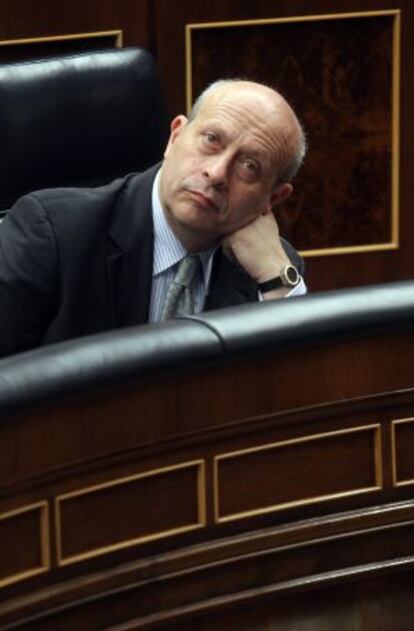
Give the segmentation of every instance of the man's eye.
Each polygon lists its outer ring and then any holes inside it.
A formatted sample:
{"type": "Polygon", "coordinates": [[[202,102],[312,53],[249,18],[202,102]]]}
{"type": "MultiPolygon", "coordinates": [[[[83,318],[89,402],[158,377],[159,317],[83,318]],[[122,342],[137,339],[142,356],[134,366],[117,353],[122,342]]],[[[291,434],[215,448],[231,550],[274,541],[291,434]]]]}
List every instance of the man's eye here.
{"type": "Polygon", "coordinates": [[[246,170],[253,174],[258,174],[259,170],[257,165],[256,163],[249,160],[245,160],[244,163],[246,170]]]}
{"type": "Polygon", "coordinates": [[[213,144],[218,141],[217,135],[211,132],[206,132],[204,135],[204,137],[205,141],[211,144],[213,144]]]}

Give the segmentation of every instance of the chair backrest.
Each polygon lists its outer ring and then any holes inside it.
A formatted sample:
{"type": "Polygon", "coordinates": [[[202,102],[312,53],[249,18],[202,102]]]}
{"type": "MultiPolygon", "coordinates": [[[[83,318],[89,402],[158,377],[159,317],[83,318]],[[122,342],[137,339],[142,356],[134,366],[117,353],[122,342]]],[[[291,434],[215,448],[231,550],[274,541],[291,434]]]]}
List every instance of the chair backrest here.
{"type": "Polygon", "coordinates": [[[70,186],[99,185],[126,173],[145,169],[161,159],[168,134],[167,120],[159,81],[152,56],[146,51],[136,48],[125,48],[96,51],[0,65],[0,211],[7,210],[21,195],[34,190],[57,186],[70,186]]]}

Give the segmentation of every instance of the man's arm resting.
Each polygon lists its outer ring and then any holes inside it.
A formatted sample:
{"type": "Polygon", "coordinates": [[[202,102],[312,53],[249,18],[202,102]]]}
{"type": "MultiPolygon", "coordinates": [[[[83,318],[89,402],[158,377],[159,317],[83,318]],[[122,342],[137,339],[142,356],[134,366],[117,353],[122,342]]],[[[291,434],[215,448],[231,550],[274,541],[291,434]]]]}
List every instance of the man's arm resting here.
{"type": "Polygon", "coordinates": [[[46,214],[36,198],[29,195],[18,201],[0,225],[0,357],[8,355],[34,347],[40,342],[54,310],[57,282],[57,261],[55,241],[52,228],[46,214]]]}
{"type": "MultiPolygon", "coordinates": [[[[224,239],[222,243],[224,250],[230,258],[242,267],[259,285],[280,277],[282,270],[296,261],[291,261],[282,243],[277,223],[271,211],[260,216],[255,220],[224,239]]],[[[258,300],[271,300],[306,294],[307,289],[302,276],[295,287],[283,286],[264,292],[258,292],[258,300]]],[[[287,244],[296,258],[301,262],[300,258],[291,246],[287,244]]]]}

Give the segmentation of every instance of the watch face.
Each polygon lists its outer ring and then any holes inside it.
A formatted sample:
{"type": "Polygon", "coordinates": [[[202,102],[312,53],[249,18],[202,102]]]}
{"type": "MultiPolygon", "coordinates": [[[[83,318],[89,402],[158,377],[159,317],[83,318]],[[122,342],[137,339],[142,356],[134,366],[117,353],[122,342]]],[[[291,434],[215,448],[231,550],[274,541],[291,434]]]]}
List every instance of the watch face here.
{"type": "Polygon", "coordinates": [[[289,285],[294,285],[298,284],[299,276],[298,272],[294,266],[290,265],[286,267],[285,272],[286,278],[288,282],[289,285]]]}

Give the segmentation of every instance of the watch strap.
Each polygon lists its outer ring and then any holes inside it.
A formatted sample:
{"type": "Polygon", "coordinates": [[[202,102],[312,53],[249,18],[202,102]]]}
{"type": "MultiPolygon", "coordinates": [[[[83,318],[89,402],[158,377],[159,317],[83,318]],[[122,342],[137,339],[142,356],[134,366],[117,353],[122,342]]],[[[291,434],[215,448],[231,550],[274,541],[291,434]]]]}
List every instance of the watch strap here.
{"type": "Polygon", "coordinates": [[[280,276],[258,284],[259,290],[264,293],[277,289],[283,286],[294,288],[298,284],[300,280],[300,276],[297,269],[292,265],[289,264],[282,268],[280,276]]]}
{"type": "Polygon", "coordinates": [[[272,290],[278,289],[284,286],[283,282],[280,276],[269,280],[262,283],[258,283],[258,288],[262,294],[272,290]]]}

